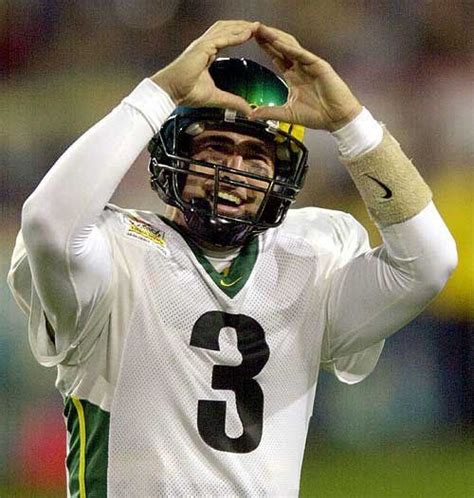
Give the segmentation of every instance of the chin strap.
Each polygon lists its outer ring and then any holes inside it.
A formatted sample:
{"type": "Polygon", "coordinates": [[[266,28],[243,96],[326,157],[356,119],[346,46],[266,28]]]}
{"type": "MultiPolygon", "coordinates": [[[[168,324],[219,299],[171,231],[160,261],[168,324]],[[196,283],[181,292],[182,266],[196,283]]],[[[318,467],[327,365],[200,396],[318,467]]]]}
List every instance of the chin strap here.
{"type": "Polygon", "coordinates": [[[225,220],[217,218],[212,218],[210,215],[209,203],[204,199],[192,199],[188,206],[182,211],[188,228],[188,232],[191,238],[195,240],[198,244],[205,243],[215,246],[222,247],[235,247],[242,246],[253,234],[251,225],[246,225],[242,223],[225,220]]]}

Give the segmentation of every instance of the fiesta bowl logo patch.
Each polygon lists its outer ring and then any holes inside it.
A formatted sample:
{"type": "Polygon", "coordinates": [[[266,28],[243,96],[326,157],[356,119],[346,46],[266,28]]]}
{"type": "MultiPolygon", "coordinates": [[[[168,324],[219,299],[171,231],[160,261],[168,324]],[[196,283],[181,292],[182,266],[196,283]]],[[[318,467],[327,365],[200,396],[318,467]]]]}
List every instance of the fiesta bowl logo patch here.
{"type": "Polygon", "coordinates": [[[147,224],[138,221],[134,219],[130,219],[130,224],[127,232],[127,236],[147,243],[155,248],[159,249],[164,254],[168,255],[168,251],[166,246],[165,235],[162,231],[147,224]]]}

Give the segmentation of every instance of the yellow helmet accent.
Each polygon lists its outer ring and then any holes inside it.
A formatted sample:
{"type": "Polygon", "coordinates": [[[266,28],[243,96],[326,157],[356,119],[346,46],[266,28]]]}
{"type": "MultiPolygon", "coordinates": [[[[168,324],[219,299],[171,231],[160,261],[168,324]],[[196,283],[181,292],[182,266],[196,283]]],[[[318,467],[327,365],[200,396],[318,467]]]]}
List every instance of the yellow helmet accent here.
{"type": "MultiPolygon", "coordinates": [[[[305,132],[305,128],[301,125],[288,123],[279,121],[278,125],[278,129],[282,131],[287,133],[294,138],[302,142],[304,137],[305,132]]],[[[280,136],[278,141],[283,141],[284,139],[280,136]]]]}

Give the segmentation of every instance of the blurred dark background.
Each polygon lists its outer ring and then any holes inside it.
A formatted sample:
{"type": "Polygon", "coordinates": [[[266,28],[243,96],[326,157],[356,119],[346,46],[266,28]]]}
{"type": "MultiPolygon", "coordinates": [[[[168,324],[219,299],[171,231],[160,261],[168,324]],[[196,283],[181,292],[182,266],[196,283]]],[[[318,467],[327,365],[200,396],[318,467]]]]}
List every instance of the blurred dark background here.
{"type": "MultiPolygon", "coordinates": [[[[238,18],[258,20],[293,33],[302,45],[331,62],[366,107],[390,129],[432,187],[436,203],[458,243],[459,267],[443,292],[421,316],[388,341],[376,371],[364,383],[350,388],[323,374],[319,385],[303,474],[302,496],[347,497],[472,497],[474,493],[474,351],[473,163],[474,157],[474,2],[465,1],[285,1],[70,0],[19,0],[0,3],[1,130],[0,137],[1,166],[0,307],[0,496],[64,496],[64,454],[65,436],[61,399],[54,389],[55,372],[36,365],[27,342],[27,322],[14,303],[4,281],[20,220],[21,205],[61,153],[83,132],[113,108],[139,81],[170,62],[215,20],[238,18]]],[[[308,131],[306,140],[311,152],[311,173],[298,205],[316,205],[352,212],[369,230],[374,245],[380,241],[344,168],[338,163],[335,144],[325,132],[308,131]]],[[[156,210],[163,209],[148,185],[145,154],[141,155],[124,180],[112,201],[123,206],[156,210]]],[[[270,66],[254,41],[225,53],[245,55],[270,66]]]]}

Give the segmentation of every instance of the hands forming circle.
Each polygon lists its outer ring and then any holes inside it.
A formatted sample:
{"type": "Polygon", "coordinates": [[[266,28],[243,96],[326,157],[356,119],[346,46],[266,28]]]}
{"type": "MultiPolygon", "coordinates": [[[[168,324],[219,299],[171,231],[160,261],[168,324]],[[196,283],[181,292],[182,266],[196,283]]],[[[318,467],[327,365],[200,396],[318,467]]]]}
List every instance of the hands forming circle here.
{"type": "Polygon", "coordinates": [[[270,119],[300,124],[309,128],[333,131],[342,127],[360,113],[362,107],[349,88],[334,70],[328,62],[303,48],[293,36],[285,32],[258,22],[238,21],[219,21],[213,25],[200,37],[190,44],[178,58],[151,78],[166,91],[177,105],[184,105],[192,107],[219,107],[236,109],[252,119],[270,119]],[[220,50],[227,47],[240,45],[253,38],[268,55],[289,86],[289,93],[287,101],[284,105],[251,109],[249,104],[242,98],[230,93],[219,90],[214,84],[208,70],[220,50]]]}

